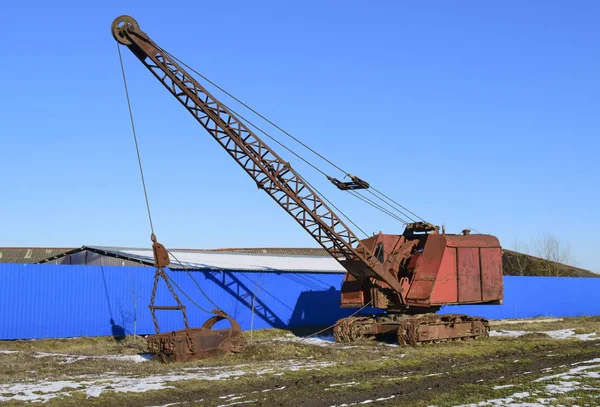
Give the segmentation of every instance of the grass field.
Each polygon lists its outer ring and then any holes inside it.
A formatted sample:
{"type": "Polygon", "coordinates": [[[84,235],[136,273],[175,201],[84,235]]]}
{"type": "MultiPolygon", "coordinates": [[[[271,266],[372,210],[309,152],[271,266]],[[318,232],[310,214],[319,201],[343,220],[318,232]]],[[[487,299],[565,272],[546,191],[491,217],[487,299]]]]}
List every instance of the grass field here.
{"type": "Polygon", "coordinates": [[[555,322],[493,325],[490,339],[402,348],[386,343],[368,342],[347,346],[320,339],[301,339],[284,330],[256,331],[246,351],[240,354],[217,359],[178,364],[161,364],[139,355],[145,351],[145,342],[141,337],[118,342],[111,338],[88,338],[0,342],[0,402],[4,405],[22,405],[41,402],[49,406],[97,405],[102,406],[297,406],[405,405],[410,406],[507,405],[516,406],[567,405],[596,406],[600,403],[600,317],[566,319],[555,322]]]}

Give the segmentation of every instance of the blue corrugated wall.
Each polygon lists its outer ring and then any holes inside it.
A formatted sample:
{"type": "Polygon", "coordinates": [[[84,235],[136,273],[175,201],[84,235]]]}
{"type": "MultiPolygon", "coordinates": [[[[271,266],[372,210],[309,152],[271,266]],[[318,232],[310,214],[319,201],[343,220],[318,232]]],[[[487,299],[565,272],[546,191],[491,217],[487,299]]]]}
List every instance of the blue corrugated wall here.
{"type": "MultiPolygon", "coordinates": [[[[147,308],[150,297],[154,270],[148,267],[118,267],[0,264],[0,339],[119,335],[123,333],[132,334],[135,320],[138,334],[154,333],[151,315],[147,308]]],[[[324,326],[352,313],[354,309],[339,309],[339,302],[342,274],[215,272],[196,271],[192,273],[208,296],[241,324],[243,329],[257,329],[273,327],[324,326]],[[255,306],[254,318],[250,306],[253,302],[255,306]]],[[[523,277],[505,277],[505,300],[503,305],[444,307],[442,313],[465,313],[493,319],[544,316],[600,315],[600,304],[595,299],[600,289],[600,279],[579,278],[523,277]]],[[[200,292],[188,275],[182,272],[171,272],[172,279],[200,306],[211,311],[214,307],[200,292]]],[[[157,311],[162,330],[166,331],[183,328],[180,311],[157,311]]],[[[210,316],[192,305],[190,301],[178,292],[182,301],[187,307],[191,327],[199,326],[210,316]]],[[[164,284],[160,283],[155,305],[173,305],[174,301],[164,284]]]]}

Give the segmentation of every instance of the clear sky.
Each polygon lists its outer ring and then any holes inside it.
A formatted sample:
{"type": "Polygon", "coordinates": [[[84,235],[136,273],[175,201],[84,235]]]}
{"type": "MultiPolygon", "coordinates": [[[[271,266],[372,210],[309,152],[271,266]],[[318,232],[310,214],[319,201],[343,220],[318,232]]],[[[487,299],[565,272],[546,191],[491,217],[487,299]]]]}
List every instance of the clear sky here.
{"type": "MultiPolygon", "coordinates": [[[[115,16],[131,14],[155,41],[351,172],[363,178],[427,220],[456,233],[467,226],[499,237],[504,248],[552,233],[571,246],[577,265],[600,272],[599,228],[600,78],[600,1],[306,1],[298,2],[276,1],[133,1],[69,2],[57,0],[7,2],[0,12],[1,61],[0,68],[0,171],[2,178],[0,209],[0,246],[77,247],[83,245],[150,246],[149,230],[115,43],[109,28],[115,16]]],[[[168,247],[203,248],[281,246],[316,247],[316,243],[253,182],[125,48],[123,52],[155,226],[159,239],[168,247]]],[[[283,156],[368,232],[401,233],[402,225],[329,185],[320,175],[283,152],[283,156]]]]}

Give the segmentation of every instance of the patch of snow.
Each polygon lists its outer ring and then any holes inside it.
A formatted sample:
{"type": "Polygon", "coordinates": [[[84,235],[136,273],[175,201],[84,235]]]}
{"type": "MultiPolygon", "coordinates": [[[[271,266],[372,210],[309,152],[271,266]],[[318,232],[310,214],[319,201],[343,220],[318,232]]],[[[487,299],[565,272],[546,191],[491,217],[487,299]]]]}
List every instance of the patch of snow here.
{"type": "MultiPolygon", "coordinates": [[[[241,375],[256,374],[265,367],[254,367],[247,364],[227,367],[190,367],[170,374],[140,377],[122,376],[114,373],[98,375],[84,375],[73,377],[69,380],[52,381],[48,380],[32,381],[22,383],[0,384],[0,403],[14,400],[36,402],[46,402],[58,396],[70,396],[74,392],[84,393],[88,397],[99,397],[104,391],[141,393],[151,390],[161,390],[173,387],[172,382],[184,380],[205,380],[209,381],[227,379],[239,379],[241,375]],[[244,369],[239,368],[244,365],[244,369]]],[[[325,367],[337,365],[333,362],[302,362],[291,360],[287,362],[271,364],[282,370],[293,371],[319,369],[325,367]]],[[[284,390],[284,386],[271,390],[284,390]]],[[[234,398],[235,394],[224,397],[234,398]]]]}
{"type": "Polygon", "coordinates": [[[127,355],[85,355],[65,354],[53,353],[37,352],[32,355],[36,358],[52,357],[56,357],[62,359],[59,363],[64,364],[69,364],[80,361],[89,359],[96,360],[109,360],[128,361],[136,363],[146,362],[147,361],[152,360],[152,356],[149,354],[127,355]]]}
{"type": "Polygon", "coordinates": [[[0,385],[0,394],[16,394],[13,396],[8,397],[0,395],[0,402],[13,400],[34,402],[39,401],[46,402],[65,393],[59,392],[66,388],[78,389],[82,384],[71,381],[57,381],[53,382],[45,380],[41,380],[34,385],[22,384],[0,385]]]}
{"type": "Polygon", "coordinates": [[[507,398],[494,399],[480,402],[476,404],[475,403],[455,406],[453,407],[471,407],[494,406],[499,406],[522,407],[546,407],[542,404],[525,402],[521,403],[515,402],[515,398],[511,397],[505,397],[507,398]]]}
{"type": "MultiPolygon", "coordinates": [[[[568,372],[542,377],[535,380],[534,382],[538,382],[551,380],[556,379],[569,379],[576,375],[589,369],[599,368],[600,364],[596,364],[598,365],[593,365],[581,366],[570,369],[568,372]]],[[[581,362],[579,363],[591,363],[599,359],[593,359],[593,360],[581,362]]],[[[597,373],[595,372],[584,372],[587,373],[597,373]]]]}
{"type": "Polygon", "coordinates": [[[339,405],[333,405],[329,407],[349,407],[359,405],[364,405],[383,401],[390,400],[396,397],[398,395],[392,395],[388,397],[381,397],[374,400],[370,399],[365,400],[361,402],[348,403],[344,403],[339,405]]]}
{"type": "Polygon", "coordinates": [[[595,358],[590,360],[573,363],[571,365],[573,366],[581,364],[598,363],[600,363],[600,358],[595,358]]]}
{"type": "Polygon", "coordinates": [[[542,332],[548,335],[554,339],[561,339],[574,338],[585,341],[592,340],[600,340],[600,336],[598,336],[596,332],[585,334],[575,334],[574,329],[562,329],[564,330],[548,331],[544,331],[542,332]]]}
{"type": "Polygon", "coordinates": [[[10,354],[19,353],[19,351],[7,350],[0,350],[0,354],[10,354]]]}
{"type": "Polygon", "coordinates": [[[272,341],[287,342],[291,342],[310,345],[319,346],[329,346],[335,344],[335,340],[333,336],[326,336],[304,337],[298,337],[292,334],[287,335],[279,338],[273,338],[272,341]]]}
{"type": "Polygon", "coordinates": [[[559,384],[550,384],[546,386],[546,391],[551,394],[562,394],[566,393],[570,391],[577,390],[579,387],[580,383],[576,381],[560,381],[559,384]]]}
{"type": "Polygon", "coordinates": [[[495,390],[507,388],[514,387],[514,385],[513,384],[509,384],[507,385],[498,385],[493,387],[493,390],[495,390]]]}
{"type": "Polygon", "coordinates": [[[511,337],[515,338],[526,334],[530,332],[530,331],[502,330],[492,330],[488,333],[490,337],[511,337]]]}
{"type": "MultiPolygon", "coordinates": [[[[165,405],[147,406],[150,407],[170,407],[183,404],[189,404],[188,400],[183,402],[179,402],[164,404],[165,405]]],[[[202,401],[203,401],[203,399],[199,400],[192,401],[194,402],[192,403],[196,403],[202,401]]]]}
{"type": "Polygon", "coordinates": [[[359,383],[354,381],[352,382],[344,383],[340,383],[330,384],[329,387],[346,386],[351,386],[359,384],[359,383]]]}
{"type": "Polygon", "coordinates": [[[384,401],[392,399],[396,397],[396,395],[392,395],[388,397],[385,397],[377,398],[376,401],[384,401]]]}
{"type": "Polygon", "coordinates": [[[243,401],[235,402],[227,404],[218,405],[217,407],[225,407],[242,404],[252,403],[258,401],[256,400],[246,400],[248,401],[243,401]]]}
{"type": "Polygon", "coordinates": [[[489,334],[490,337],[508,337],[515,338],[531,333],[542,333],[547,335],[553,339],[568,339],[573,338],[586,341],[593,340],[600,340],[600,336],[595,332],[590,333],[586,334],[576,334],[574,329],[560,329],[562,330],[544,331],[533,331],[511,330],[498,330],[490,331],[489,334]]]}

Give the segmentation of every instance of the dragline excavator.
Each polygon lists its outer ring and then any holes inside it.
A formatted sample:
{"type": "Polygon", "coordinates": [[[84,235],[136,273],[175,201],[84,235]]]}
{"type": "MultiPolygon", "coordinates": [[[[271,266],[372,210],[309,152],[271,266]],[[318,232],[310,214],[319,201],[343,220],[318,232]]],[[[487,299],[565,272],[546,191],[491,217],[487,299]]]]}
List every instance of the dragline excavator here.
{"type": "MultiPolygon", "coordinates": [[[[440,315],[436,313],[443,305],[501,303],[503,296],[502,264],[501,245],[496,237],[484,234],[471,234],[467,229],[459,234],[447,234],[431,224],[424,222],[409,223],[401,234],[380,234],[361,240],[355,234],[296,171],[264,142],[229,109],[215,98],[182,67],[178,60],[155,43],[140,29],[137,21],[127,15],[114,20],[111,30],[115,39],[130,50],[141,62],[192,115],[266,193],[270,196],[306,230],[347,272],[341,288],[341,307],[360,308],[368,306],[387,311],[378,315],[349,317],[339,320],[334,329],[335,339],[340,342],[351,342],[361,338],[385,334],[395,334],[400,345],[487,337],[489,329],[488,321],[483,318],[457,314],[440,315]]],[[[364,180],[352,176],[350,183],[329,179],[340,189],[370,188],[364,180]]]]}

